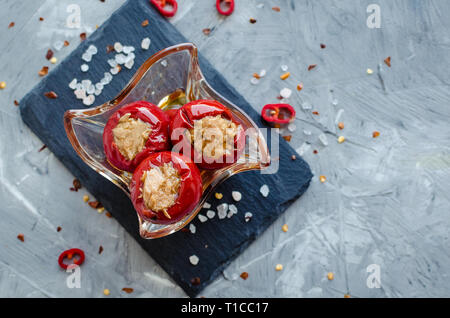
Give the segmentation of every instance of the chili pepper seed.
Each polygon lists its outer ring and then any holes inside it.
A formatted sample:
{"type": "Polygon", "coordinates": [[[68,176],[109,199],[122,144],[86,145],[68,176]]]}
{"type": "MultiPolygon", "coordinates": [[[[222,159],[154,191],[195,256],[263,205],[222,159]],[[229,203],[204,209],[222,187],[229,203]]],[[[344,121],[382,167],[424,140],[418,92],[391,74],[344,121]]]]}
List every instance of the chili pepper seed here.
{"type": "Polygon", "coordinates": [[[110,290],[108,289],[104,289],[103,292],[105,296],[109,296],[110,294],[110,290]]]}
{"type": "Polygon", "coordinates": [[[338,128],[342,130],[343,130],[345,126],[343,122],[339,122],[338,124],[338,128]]]}
{"type": "Polygon", "coordinates": [[[223,198],[223,194],[221,193],[216,192],[215,194],[215,198],[219,200],[221,200],[223,198]]]}
{"type": "Polygon", "coordinates": [[[325,183],[326,181],[326,177],[322,175],[322,176],[319,177],[319,179],[321,183],[325,183]]]}
{"type": "Polygon", "coordinates": [[[281,264],[277,264],[275,268],[277,272],[278,271],[282,271],[283,269],[283,265],[281,264]]]}
{"type": "Polygon", "coordinates": [[[56,57],[52,57],[50,60],[50,61],[52,64],[56,64],[58,60],[57,59],[56,57]]]}
{"type": "Polygon", "coordinates": [[[327,275],[328,280],[330,280],[330,281],[334,279],[334,274],[331,272],[330,271],[327,275]]]}
{"type": "Polygon", "coordinates": [[[86,202],[90,201],[89,200],[89,196],[88,195],[84,195],[83,197],[83,201],[86,202]]]}
{"type": "Polygon", "coordinates": [[[346,140],[344,136],[339,136],[338,139],[338,143],[341,144],[342,143],[346,140]]]}
{"type": "Polygon", "coordinates": [[[372,75],[373,74],[373,70],[369,68],[368,68],[366,72],[367,72],[368,75],[372,75]]]}
{"type": "Polygon", "coordinates": [[[290,72],[285,72],[287,73],[282,74],[280,77],[281,80],[285,80],[290,76],[290,72]]]}
{"type": "Polygon", "coordinates": [[[282,227],[282,231],[284,232],[288,232],[288,225],[286,224],[285,223],[282,227]]]}
{"type": "Polygon", "coordinates": [[[3,81],[1,82],[0,83],[0,89],[2,89],[6,88],[6,83],[7,82],[3,81]]]}

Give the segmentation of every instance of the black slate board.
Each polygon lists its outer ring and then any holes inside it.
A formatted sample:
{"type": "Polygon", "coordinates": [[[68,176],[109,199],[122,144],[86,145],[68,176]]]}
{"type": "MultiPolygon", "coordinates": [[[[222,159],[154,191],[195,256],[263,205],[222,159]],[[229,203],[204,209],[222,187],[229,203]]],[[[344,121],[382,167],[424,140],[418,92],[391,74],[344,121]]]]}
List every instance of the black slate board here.
{"type": "MultiPolygon", "coordinates": [[[[297,155],[297,160],[292,162],[291,157],[295,152],[284,140],[280,140],[279,170],[276,174],[262,175],[258,172],[248,172],[232,177],[219,187],[217,191],[223,193],[224,197],[220,202],[213,197],[208,200],[214,207],[221,202],[232,202],[231,190],[241,191],[244,199],[236,204],[240,212],[230,219],[220,220],[216,218],[205,223],[194,221],[197,228],[197,234],[179,232],[168,237],[155,240],[144,240],[139,237],[137,219],[131,203],[124,193],[111,183],[96,173],[79,158],[68,141],[63,125],[63,115],[66,110],[84,107],[68,87],[68,83],[74,78],[82,79],[87,77],[96,83],[110,67],[105,62],[113,56],[106,53],[106,46],[118,41],[125,45],[133,45],[137,50],[135,64],[132,70],[125,70],[116,75],[111,83],[104,88],[102,95],[96,98],[95,105],[99,105],[113,98],[126,84],[140,65],[149,57],[163,48],[188,41],[150,6],[146,0],[133,0],[126,3],[106,22],[21,100],[20,107],[22,117],[24,121],[48,147],[72,172],[118,221],[187,293],[190,296],[195,296],[208,284],[285,210],[289,205],[306,191],[312,176],[309,166],[297,155]],[[84,63],[80,57],[90,44],[97,46],[99,52],[94,57],[88,73],[82,73],[79,66],[84,63]],[[141,39],[148,36],[153,40],[149,51],[140,50],[141,39]],[[268,198],[262,198],[259,189],[265,183],[271,188],[268,198]],[[44,92],[53,90],[60,96],[56,99],[44,98],[44,92]],[[192,266],[189,261],[189,256],[195,254],[201,259],[197,266],[192,266]],[[249,224],[243,220],[246,211],[252,211],[253,217],[249,224]],[[191,283],[192,277],[200,277],[202,283],[194,287],[191,283]],[[143,28],[140,23],[146,19],[150,22],[148,28],[143,28]]],[[[248,113],[259,126],[263,126],[259,115],[237,91],[210,65],[206,59],[200,56],[201,68],[209,83],[220,93],[248,113]]]]}

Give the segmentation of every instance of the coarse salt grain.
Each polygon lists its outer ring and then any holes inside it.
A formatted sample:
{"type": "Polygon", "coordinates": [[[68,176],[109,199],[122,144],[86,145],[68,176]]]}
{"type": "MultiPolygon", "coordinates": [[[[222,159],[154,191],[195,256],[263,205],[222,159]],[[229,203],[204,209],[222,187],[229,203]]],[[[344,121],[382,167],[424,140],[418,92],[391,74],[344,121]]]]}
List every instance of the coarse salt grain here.
{"type": "Polygon", "coordinates": [[[245,222],[249,222],[251,219],[253,215],[251,214],[253,213],[247,212],[246,211],[244,218],[245,218],[245,222]]]}
{"type": "Polygon", "coordinates": [[[242,194],[238,191],[232,191],[232,198],[235,199],[233,200],[237,202],[241,200],[242,198],[242,194]]]}
{"type": "Polygon", "coordinates": [[[259,75],[261,78],[265,76],[267,72],[266,71],[265,69],[262,69],[259,74],[259,75]]]}
{"type": "Polygon", "coordinates": [[[86,64],[82,64],[80,68],[82,72],[87,72],[89,70],[89,66],[86,64]]]}
{"type": "Polygon", "coordinates": [[[86,52],[82,54],[82,60],[84,60],[84,61],[89,63],[92,59],[92,55],[86,52]]]}
{"type": "Polygon", "coordinates": [[[128,69],[131,69],[132,68],[134,64],[134,60],[132,59],[130,60],[125,63],[125,67],[128,69]]]}
{"type": "Polygon", "coordinates": [[[161,64],[163,67],[167,67],[168,63],[166,60],[162,60],[161,63],[161,64]]]}
{"type": "Polygon", "coordinates": [[[231,211],[229,211],[227,215],[227,218],[230,218],[235,214],[231,211]]]}
{"type": "Polygon", "coordinates": [[[280,96],[285,99],[287,99],[291,96],[292,92],[292,90],[288,88],[283,88],[280,92],[280,96]]]}
{"type": "Polygon", "coordinates": [[[287,128],[290,132],[294,132],[296,129],[296,125],[294,123],[290,123],[292,124],[289,124],[287,128]]]}
{"type": "Polygon", "coordinates": [[[76,89],[77,85],[77,80],[75,77],[69,84],[68,86],[73,90],[76,89]]]}
{"type": "Polygon", "coordinates": [[[223,203],[219,205],[218,204],[217,209],[218,213],[226,213],[228,211],[229,207],[230,206],[226,203],[223,203]]]}
{"type": "Polygon", "coordinates": [[[189,260],[191,264],[195,266],[199,263],[199,258],[195,255],[193,255],[189,257],[189,260]]]}
{"type": "Polygon", "coordinates": [[[195,225],[191,223],[189,226],[189,229],[192,234],[195,234],[196,233],[196,229],[195,225]]]}
{"type": "Polygon", "coordinates": [[[296,152],[301,156],[302,156],[309,150],[311,146],[305,142],[297,149],[296,148],[296,152]]]}
{"type": "Polygon", "coordinates": [[[281,69],[283,72],[287,72],[288,70],[288,66],[286,65],[281,65],[281,69]]]}
{"type": "Polygon", "coordinates": [[[83,104],[87,106],[89,106],[93,104],[95,100],[95,96],[91,94],[91,95],[86,96],[83,100],[83,104]]]}
{"type": "Polygon", "coordinates": [[[233,213],[233,214],[237,214],[238,213],[238,209],[237,208],[234,204],[230,204],[229,207],[229,211],[233,213]]]}
{"type": "Polygon", "coordinates": [[[114,50],[118,53],[122,52],[123,48],[123,46],[120,42],[116,42],[114,45],[114,50]]]}
{"type": "Polygon", "coordinates": [[[201,222],[203,223],[207,221],[208,219],[208,218],[201,214],[200,215],[199,213],[198,218],[200,221],[201,222]]]}
{"type": "Polygon", "coordinates": [[[258,79],[254,77],[252,77],[250,81],[252,85],[255,85],[259,84],[259,79],[258,79]]]}
{"type": "Polygon", "coordinates": [[[144,50],[148,50],[150,46],[151,42],[150,38],[147,37],[143,39],[141,43],[141,48],[144,50]]]}
{"type": "Polygon", "coordinates": [[[265,183],[260,189],[260,193],[261,193],[263,197],[267,197],[269,194],[269,188],[265,183]]]}
{"type": "Polygon", "coordinates": [[[208,210],[206,214],[206,216],[210,219],[214,218],[216,213],[214,213],[216,212],[212,210],[208,210]]]}
{"type": "Polygon", "coordinates": [[[328,140],[326,135],[322,133],[323,134],[321,134],[318,136],[319,140],[323,145],[324,146],[328,146],[328,140]]]}
{"type": "Polygon", "coordinates": [[[203,205],[203,208],[207,209],[211,208],[211,204],[207,202],[206,201],[203,205]]]}

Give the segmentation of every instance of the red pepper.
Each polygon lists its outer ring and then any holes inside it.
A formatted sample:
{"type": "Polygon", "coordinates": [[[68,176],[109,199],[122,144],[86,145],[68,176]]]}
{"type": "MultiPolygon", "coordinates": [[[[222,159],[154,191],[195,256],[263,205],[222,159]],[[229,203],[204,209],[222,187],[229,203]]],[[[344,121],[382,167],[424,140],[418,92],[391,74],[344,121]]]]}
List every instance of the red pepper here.
{"type": "Polygon", "coordinates": [[[235,5],[234,0],[225,0],[226,3],[229,4],[229,9],[225,11],[222,9],[221,4],[222,0],[216,0],[216,6],[217,10],[220,14],[228,16],[232,14],[234,10],[235,5]]]}
{"type": "Polygon", "coordinates": [[[287,124],[291,122],[295,119],[296,114],[295,110],[291,105],[287,104],[268,104],[263,107],[262,112],[262,116],[265,121],[271,124],[287,124]]]}
{"type": "Polygon", "coordinates": [[[131,199],[136,210],[142,218],[152,223],[163,224],[175,223],[193,210],[200,200],[202,193],[202,181],[200,173],[196,165],[188,158],[173,152],[166,151],[153,154],[146,158],[138,167],[135,171],[130,185],[131,199]],[[167,209],[167,213],[170,217],[169,219],[164,212],[153,211],[146,207],[143,197],[142,191],[144,180],[142,180],[143,173],[154,167],[158,167],[170,162],[180,175],[181,182],[175,202],[171,207],[167,209]]]}
{"type": "Polygon", "coordinates": [[[104,129],[103,137],[104,151],[109,162],[118,169],[133,172],[137,165],[149,155],[155,152],[170,149],[169,128],[170,120],[166,113],[156,106],[146,101],[137,101],[121,108],[110,117],[104,129]],[[116,127],[121,117],[127,113],[131,114],[130,118],[139,119],[151,125],[151,132],[143,150],[136,155],[133,160],[129,160],[122,155],[114,141],[113,129],[116,127]]]}
{"type": "Polygon", "coordinates": [[[177,1],[175,0],[150,0],[150,3],[156,7],[156,8],[163,16],[168,17],[172,17],[176,14],[178,7],[177,1]],[[172,8],[172,10],[170,11],[166,10],[165,7],[167,4],[171,6],[172,8]]]}
{"type": "Polygon", "coordinates": [[[245,145],[245,132],[240,123],[230,110],[220,103],[216,101],[206,100],[197,100],[184,105],[183,107],[179,109],[177,114],[172,121],[171,126],[171,138],[175,151],[182,152],[185,156],[190,156],[195,163],[202,169],[219,169],[230,165],[234,163],[238,160],[244,149],[245,145]],[[184,131],[194,129],[195,121],[203,118],[207,116],[218,116],[231,121],[238,125],[238,132],[234,139],[233,150],[230,154],[224,154],[223,157],[216,159],[206,157],[204,153],[198,153],[189,137],[189,132],[184,134],[184,131]],[[190,154],[184,153],[188,148],[190,154]]]}
{"type": "Polygon", "coordinates": [[[77,248],[73,248],[65,251],[61,253],[58,259],[59,266],[64,269],[66,270],[68,267],[68,265],[64,263],[64,259],[67,258],[71,259],[75,256],[78,255],[79,257],[73,264],[80,266],[82,265],[85,259],[85,255],[83,251],[82,250],[77,248]]]}

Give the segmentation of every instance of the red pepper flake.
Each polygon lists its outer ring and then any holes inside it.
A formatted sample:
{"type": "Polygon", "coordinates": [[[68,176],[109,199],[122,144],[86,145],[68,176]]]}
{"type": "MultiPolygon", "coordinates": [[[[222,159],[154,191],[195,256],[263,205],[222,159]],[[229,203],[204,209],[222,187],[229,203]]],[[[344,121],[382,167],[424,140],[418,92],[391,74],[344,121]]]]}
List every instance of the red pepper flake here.
{"type": "Polygon", "coordinates": [[[45,92],[44,95],[45,96],[50,99],[54,99],[58,98],[58,95],[53,91],[48,91],[50,92],[45,92]]]}
{"type": "Polygon", "coordinates": [[[317,64],[313,64],[308,66],[308,71],[310,71],[314,69],[315,67],[316,69],[317,64]]]}
{"type": "Polygon", "coordinates": [[[200,284],[201,282],[200,278],[199,277],[195,277],[191,279],[191,284],[194,286],[196,286],[200,284]]]}
{"type": "Polygon", "coordinates": [[[292,155],[291,158],[292,161],[295,161],[297,159],[296,155],[292,155]]]}
{"type": "Polygon", "coordinates": [[[16,100],[14,100],[14,104],[15,106],[19,106],[19,102],[16,100]]]}
{"type": "Polygon", "coordinates": [[[73,181],[73,185],[76,192],[77,191],[82,188],[82,186],[80,180],[79,180],[75,178],[73,181]]]}
{"type": "Polygon", "coordinates": [[[149,20],[147,19],[145,20],[140,24],[142,25],[140,26],[145,27],[149,25],[149,20]]]}
{"type": "Polygon", "coordinates": [[[66,39],[64,42],[64,46],[66,47],[70,45],[70,44],[66,39]]]}
{"type": "Polygon", "coordinates": [[[317,150],[313,150],[314,155],[315,154],[318,154],[318,151],[317,150]]]}
{"type": "Polygon", "coordinates": [[[389,67],[391,67],[391,57],[390,56],[388,57],[384,60],[385,64],[389,67]]]}
{"type": "Polygon", "coordinates": [[[22,242],[24,242],[24,234],[18,234],[17,238],[22,242]]]}
{"type": "Polygon", "coordinates": [[[300,91],[303,89],[303,83],[301,83],[297,85],[297,90],[300,91]]]}
{"type": "Polygon", "coordinates": [[[39,17],[39,21],[44,21],[44,18],[43,17],[39,17]]]}
{"type": "Polygon", "coordinates": [[[242,272],[244,273],[241,273],[240,277],[244,280],[246,280],[248,278],[249,274],[246,272],[242,272]]]}
{"type": "Polygon", "coordinates": [[[208,36],[209,34],[210,36],[211,30],[210,28],[206,28],[202,30],[204,34],[208,36]]]}
{"type": "Polygon", "coordinates": [[[15,22],[11,22],[8,26],[8,28],[11,28],[15,26],[15,22]]]}
{"type": "Polygon", "coordinates": [[[101,254],[102,253],[104,249],[103,250],[103,246],[100,245],[99,248],[98,254],[101,254]]]}
{"type": "Polygon", "coordinates": [[[60,232],[62,229],[62,227],[60,226],[57,227],[57,232],[60,232]]]}
{"type": "Polygon", "coordinates": [[[315,115],[319,115],[319,112],[317,111],[313,111],[312,114],[315,115]]]}
{"type": "Polygon", "coordinates": [[[257,79],[260,79],[262,77],[257,73],[253,73],[253,77],[257,79]]]}
{"type": "Polygon", "coordinates": [[[48,49],[47,53],[46,54],[46,59],[49,60],[53,57],[54,53],[51,49],[48,49]]]}
{"type": "Polygon", "coordinates": [[[87,35],[86,34],[85,32],[84,32],[80,34],[80,40],[82,41],[86,40],[87,35]]]}
{"type": "Polygon", "coordinates": [[[47,146],[45,143],[38,151],[38,152],[42,152],[43,150],[47,148],[47,146]]]}
{"type": "Polygon", "coordinates": [[[321,42],[320,47],[321,49],[325,49],[326,47],[326,45],[322,43],[321,42]]]}
{"type": "Polygon", "coordinates": [[[374,139],[375,138],[378,138],[380,136],[380,132],[376,131],[374,131],[372,135],[374,139]]]}
{"type": "Polygon", "coordinates": [[[107,216],[105,217],[112,218],[112,214],[111,213],[107,211],[105,214],[107,216]]]}
{"type": "Polygon", "coordinates": [[[280,7],[276,6],[275,6],[271,8],[273,9],[271,10],[278,12],[280,12],[280,7]]]}
{"type": "Polygon", "coordinates": [[[114,46],[112,45],[107,45],[106,48],[106,53],[108,54],[114,51],[114,46]]]}
{"type": "Polygon", "coordinates": [[[288,142],[290,142],[292,137],[293,136],[289,135],[287,136],[283,136],[283,140],[284,139],[288,142]]]}
{"type": "Polygon", "coordinates": [[[180,231],[184,233],[188,233],[191,231],[187,228],[185,227],[180,230],[180,231]]]}
{"type": "Polygon", "coordinates": [[[258,21],[256,19],[252,18],[250,18],[249,22],[252,24],[254,24],[258,21]]]}
{"type": "Polygon", "coordinates": [[[48,70],[49,70],[48,66],[43,66],[41,70],[38,73],[39,76],[42,77],[48,74],[48,70]]]}
{"type": "Polygon", "coordinates": [[[133,293],[134,289],[132,288],[125,287],[121,289],[123,290],[121,291],[123,291],[129,294],[132,293],[133,293]]]}
{"type": "Polygon", "coordinates": [[[97,209],[103,206],[101,204],[99,201],[92,201],[88,203],[93,209],[97,209]]]}

